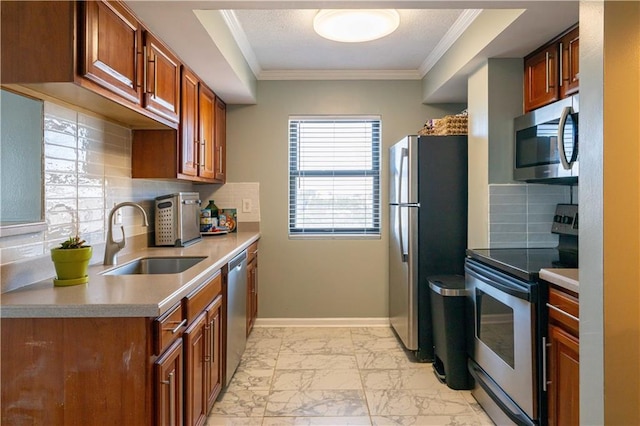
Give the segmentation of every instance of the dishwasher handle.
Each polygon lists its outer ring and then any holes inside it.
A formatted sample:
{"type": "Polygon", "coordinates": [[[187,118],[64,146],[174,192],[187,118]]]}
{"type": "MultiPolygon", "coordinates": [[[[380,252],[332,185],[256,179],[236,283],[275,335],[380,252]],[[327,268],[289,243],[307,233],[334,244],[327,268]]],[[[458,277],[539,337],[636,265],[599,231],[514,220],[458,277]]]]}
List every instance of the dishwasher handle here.
{"type": "Polygon", "coordinates": [[[246,250],[244,250],[244,251],[232,259],[228,264],[229,271],[230,271],[241,265],[244,261],[246,264],[247,254],[246,250]]]}

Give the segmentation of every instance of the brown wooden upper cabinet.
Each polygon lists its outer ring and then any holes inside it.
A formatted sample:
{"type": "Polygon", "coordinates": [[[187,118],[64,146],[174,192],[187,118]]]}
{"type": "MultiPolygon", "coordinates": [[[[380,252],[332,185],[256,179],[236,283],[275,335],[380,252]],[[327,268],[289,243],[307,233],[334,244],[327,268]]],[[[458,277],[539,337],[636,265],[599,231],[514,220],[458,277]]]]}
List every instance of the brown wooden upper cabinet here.
{"type": "Polygon", "coordinates": [[[177,57],[149,34],[123,2],[102,0],[98,1],[22,1],[0,2],[1,12],[1,83],[17,91],[33,90],[87,109],[136,128],[177,128],[179,115],[179,63],[177,57]]]}
{"type": "Polygon", "coordinates": [[[223,159],[218,156],[223,152],[217,148],[217,139],[220,132],[217,126],[224,125],[225,117],[218,120],[218,105],[219,101],[211,90],[199,80],[197,76],[185,67],[183,67],[182,78],[182,107],[180,131],[180,174],[206,181],[220,183],[225,181],[219,179],[218,164],[222,164],[223,159]]]}
{"type": "Polygon", "coordinates": [[[215,179],[214,168],[214,149],[215,127],[214,114],[215,96],[213,92],[200,82],[197,76],[187,69],[183,67],[182,82],[181,150],[180,168],[182,174],[211,180],[215,179]]]}
{"type": "Polygon", "coordinates": [[[121,4],[97,1],[83,3],[85,17],[83,33],[81,39],[83,55],[80,72],[83,76],[135,104],[141,104],[142,94],[141,78],[142,74],[142,58],[139,52],[142,47],[142,32],[140,24],[132,14],[121,4]]]}
{"type": "Polygon", "coordinates": [[[180,97],[181,101],[179,130],[137,130],[133,132],[132,159],[132,178],[150,178],[177,179],[205,183],[225,183],[226,153],[226,105],[191,71],[183,65],[182,70],[180,97]]]}
{"type": "Polygon", "coordinates": [[[149,32],[144,32],[145,79],[144,90],[144,108],[175,122],[179,122],[180,90],[180,71],[181,65],[179,59],[165,46],[149,32]]]}
{"type": "Polygon", "coordinates": [[[528,112],[577,92],[579,88],[579,66],[578,62],[579,28],[575,26],[550,42],[533,52],[524,59],[524,111],[528,112]]]}
{"type": "Polygon", "coordinates": [[[217,182],[224,183],[226,182],[226,104],[220,99],[216,97],[215,110],[215,149],[214,147],[215,155],[215,178],[217,182]]]}
{"type": "Polygon", "coordinates": [[[560,97],[562,98],[578,92],[579,88],[579,28],[577,27],[562,37],[559,43],[559,50],[562,52],[560,66],[560,97]]]}

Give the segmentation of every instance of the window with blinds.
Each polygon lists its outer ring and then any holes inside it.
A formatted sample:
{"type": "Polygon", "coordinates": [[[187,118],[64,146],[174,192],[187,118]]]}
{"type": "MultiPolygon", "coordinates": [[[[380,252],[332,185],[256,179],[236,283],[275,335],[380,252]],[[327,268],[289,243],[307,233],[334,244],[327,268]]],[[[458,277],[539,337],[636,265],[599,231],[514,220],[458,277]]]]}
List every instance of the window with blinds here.
{"type": "Polygon", "coordinates": [[[290,117],[289,122],[289,236],[380,236],[380,117],[290,117]]]}

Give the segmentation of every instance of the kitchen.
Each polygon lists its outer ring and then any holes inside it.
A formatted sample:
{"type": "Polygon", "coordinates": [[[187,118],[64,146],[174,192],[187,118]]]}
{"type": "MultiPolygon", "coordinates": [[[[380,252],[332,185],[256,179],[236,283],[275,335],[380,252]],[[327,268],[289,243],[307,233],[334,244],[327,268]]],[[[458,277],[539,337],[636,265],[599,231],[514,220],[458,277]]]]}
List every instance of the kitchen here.
{"type": "MultiPolygon", "coordinates": [[[[233,105],[229,107],[227,137],[230,142],[228,156],[229,182],[260,182],[260,198],[253,200],[254,208],[260,208],[261,252],[261,318],[384,318],[386,314],[386,270],[381,266],[377,270],[370,265],[385,265],[386,260],[386,241],[344,241],[338,246],[330,241],[315,241],[311,244],[286,239],[286,188],[280,182],[286,182],[286,143],[286,126],[263,134],[262,129],[272,129],[275,120],[285,120],[289,113],[323,114],[328,110],[335,114],[371,113],[372,104],[384,118],[384,140],[389,144],[429,118],[460,111],[462,106],[423,105],[421,81],[371,81],[261,81],[256,83],[261,101],[255,106],[233,105]],[[382,100],[401,99],[407,107],[402,111],[382,100]],[[286,282],[308,283],[309,288],[296,284],[287,287],[286,282]],[[308,281],[310,276],[322,276],[316,283],[308,281]],[[349,276],[349,287],[341,284],[349,276]],[[271,112],[278,114],[280,118],[269,116],[271,112]]],[[[605,309],[605,320],[583,323],[584,327],[595,327],[586,336],[586,352],[593,355],[580,361],[591,363],[590,374],[582,379],[582,397],[590,402],[581,404],[583,418],[599,419],[606,414],[613,416],[627,405],[624,398],[634,398],[623,385],[630,375],[627,370],[617,372],[619,379],[603,374],[603,360],[592,354],[602,353],[602,338],[605,338],[606,357],[632,357],[633,351],[615,351],[628,343],[608,340],[603,323],[614,328],[622,319],[608,318],[616,312],[605,309]],[[605,402],[601,393],[615,391],[619,385],[622,396],[605,402]]],[[[581,292],[582,314],[602,312],[602,292],[606,290],[604,301],[613,297],[622,312],[637,312],[625,283],[636,279],[602,278],[603,236],[601,211],[596,208],[581,212],[581,255],[591,260],[581,262],[587,270],[580,282],[593,291],[581,292]],[[625,291],[613,292],[618,286],[625,291]]],[[[624,203],[614,188],[624,188],[637,193],[631,186],[635,180],[619,176],[623,181],[616,186],[609,179],[603,188],[589,171],[600,170],[602,154],[592,153],[585,147],[581,161],[581,205],[591,200],[594,206],[604,206],[603,195],[608,205],[621,215],[637,215],[637,211],[625,204],[616,209],[616,203],[624,203]]],[[[589,93],[589,81],[605,81],[605,91],[616,90],[598,72],[603,63],[589,56],[595,63],[593,69],[582,67],[581,86],[581,122],[590,127],[604,121],[603,128],[590,128],[580,133],[601,134],[607,130],[609,116],[589,107],[603,102],[598,83],[589,93]],[[585,102],[585,96],[597,101],[585,102]]],[[[602,37],[595,14],[598,4],[580,3],[581,39],[586,33],[596,45],[602,37]]],[[[470,77],[470,89],[493,93],[507,88],[489,86],[492,67],[503,73],[501,61],[490,61],[485,68],[470,77]]],[[[625,277],[637,277],[637,271],[628,269],[637,257],[631,246],[627,254],[632,261],[623,264],[624,257],[604,257],[609,272],[625,277]]],[[[146,188],[141,189],[135,181],[130,187],[141,192],[135,198],[143,198],[150,190],[157,194],[166,187],[152,181],[145,181],[146,188]]],[[[620,233],[619,237],[605,233],[605,248],[621,244],[631,229],[611,230],[620,233]]],[[[470,113],[479,108],[483,111],[493,98],[470,97],[468,106],[470,113]],[[474,98],[480,105],[472,104],[474,98]]],[[[473,215],[470,229],[486,230],[488,214],[473,215]]],[[[480,151],[473,154],[475,158],[496,154],[497,147],[475,144],[480,151]]],[[[479,236],[470,238],[469,247],[485,247],[486,231],[478,231],[479,236]]],[[[487,194],[487,177],[472,181],[482,188],[473,194],[487,194]]],[[[638,158],[625,149],[618,160],[625,164],[638,158]]],[[[487,212],[486,197],[480,197],[470,209],[480,207],[480,212],[487,212]]],[[[607,179],[618,178],[614,170],[609,170],[605,163],[605,173],[612,173],[607,179]]],[[[631,216],[625,222],[629,226],[638,222],[631,216]]],[[[614,362],[607,361],[607,365],[625,365],[624,361],[614,362]]],[[[633,103],[624,113],[633,114],[633,103]]],[[[627,171],[639,169],[631,165],[623,169],[627,171]]],[[[622,330],[630,330],[626,318],[622,330]]],[[[604,10],[609,13],[614,20],[615,11],[604,10]]],[[[638,328],[632,322],[631,331],[638,328]]],[[[131,215],[130,220],[139,225],[131,215]]]]}

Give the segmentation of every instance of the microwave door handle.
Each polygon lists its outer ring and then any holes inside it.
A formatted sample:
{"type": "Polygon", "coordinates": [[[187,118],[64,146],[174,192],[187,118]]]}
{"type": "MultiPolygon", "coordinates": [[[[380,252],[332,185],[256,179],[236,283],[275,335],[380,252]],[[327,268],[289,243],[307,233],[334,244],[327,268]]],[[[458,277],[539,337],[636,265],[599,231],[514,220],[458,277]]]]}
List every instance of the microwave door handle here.
{"type": "Polygon", "coordinates": [[[570,170],[571,166],[567,160],[566,153],[564,145],[564,128],[568,117],[572,111],[572,107],[568,106],[563,108],[560,119],[558,127],[557,142],[557,146],[560,160],[565,170],[570,170]]]}
{"type": "MultiPolygon", "coordinates": [[[[398,228],[400,245],[401,259],[402,263],[408,263],[408,253],[405,249],[405,245],[403,233],[404,230],[402,218],[402,207],[398,207],[398,228]]],[[[401,153],[399,173],[398,186],[398,191],[399,203],[402,204],[402,184],[405,158],[408,159],[408,150],[405,148],[401,148],[401,153]]]]}

